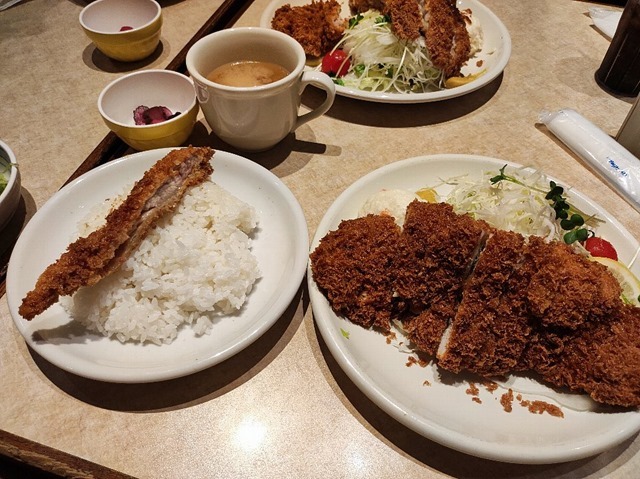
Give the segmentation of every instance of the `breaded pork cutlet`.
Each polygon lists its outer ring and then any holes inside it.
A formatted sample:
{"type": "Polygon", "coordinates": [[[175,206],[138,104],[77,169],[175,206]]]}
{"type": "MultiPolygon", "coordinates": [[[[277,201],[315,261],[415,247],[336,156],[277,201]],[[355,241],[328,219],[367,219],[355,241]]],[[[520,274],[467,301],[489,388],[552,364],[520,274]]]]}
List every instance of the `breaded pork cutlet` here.
{"type": "MultiPolygon", "coordinates": [[[[558,242],[547,243],[541,238],[533,236],[529,238],[528,248],[529,256],[525,266],[531,270],[531,280],[527,288],[526,299],[533,327],[529,343],[522,357],[522,367],[536,372],[553,385],[566,386],[574,390],[587,389],[581,386],[589,383],[592,376],[590,363],[598,359],[596,355],[602,340],[610,335],[614,325],[625,317],[622,313],[624,305],[620,297],[622,287],[606,267],[575,253],[565,244],[558,242]]],[[[621,360],[624,354],[621,341],[619,352],[621,360]]],[[[636,347],[640,347],[640,338],[636,337],[636,347]]],[[[618,367],[626,368],[625,364],[619,363],[618,367]]]]}
{"type": "Polygon", "coordinates": [[[464,17],[457,7],[456,0],[424,0],[425,40],[433,64],[444,72],[445,77],[459,76],[463,65],[469,60],[471,49],[470,38],[464,17]]]}
{"type": "Polygon", "coordinates": [[[417,0],[386,0],[382,12],[390,17],[394,34],[401,40],[406,40],[411,41],[416,40],[423,35],[423,21],[421,12],[417,0]]]}
{"type": "Polygon", "coordinates": [[[388,0],[349,0],[348,3],[350,11],[353,15],[359,13],[363,13],[369,10],[376,10],[380,12],[383,11],[388,0]]]}
{"type": "Polygon", "coordinates": [[[386,215],[368,215],[360,218],[342,221],[337,229],[328,233],[320,242],[310,256],[313,277],[320,290],[325,294],[332,308],[337,314],[346,318],[355,323],[368,328],[373,326],[389,331],[393,307],[393,266],[400,230],[393,217],[386,215]]]}
{"type": "Polygon", "coordinates": [[[586,392],[597,402],[619,406],[640,406],[640,308],[625,305],[612,317],[606,321],[589,323],[574,331],[548,334],[546,345],[555,349],[542,356],[546,361],[533,369],[549,384],[560,387],[565,387],[576,392],[586,392]]]}
{"type": "Polygon", "coordinates": [[[299,42],[308,56],[315,57],[321,57],[332,49],[342,37],[345,27],[345,20],[341,18],[341,5],[335,0],[313,0],[310,4],[292,7],[289,3],[277,9],[271,22],[272,28],[290,36],[299,42]]]}
{"type": "Polygon", "coordinates": [[[19,313],[29,321],[58,301],[60,296],[73,294],[81,287],[95,284],[123,264],[164,214],[174,210],[189,187],[197,185],[208,179],[213,171],[210,162],[215,150],[206,147],[198,148],[191,147],[172,151],[152,166],[134,186],[122,204],[108,214],[104,225],[90,234],[73,242],[56,262],[47,267],[39,277],[33,290],[26,295],[19,308],[19,313]]]}
{"type": "Polygon", "coordinates": [[[390,216],[371,216],[341,224],[337,231],[329,233],[312,254],[314,277],[326,294],[337,298],[332,307],[357,324],[389,326],[389,318],[400,317],[406,332],[418,350],[435,356],[439,342],[443,344],[437,354],[439,367],[455,372],[465,370],[489,377],[530,370],[551,385],[589,394],[596,401],[615,406],[640,406],[640,308],[622,304],[620,285],[607,268],[575,252],[566,244],[533,236],[525,238],[517,233],[497,230],[465,214],[456,214],[450,205],[414,201],[409,204],[402,234],[390,216]]]}
{"type": "Polygon", "coordinates": [[[523,267],[525,244],[525,238],[518,233],[506,231],[495,231],[491,235],[479,257],[472,273],[466,282],[462,294],[462,299],[454,318],[442,338],[438,352],[438,365],[444,369],[457,373],[463,370],[486,376],[499,376],[521,369],[521,356],[528,345],[531,328],[525,296],[530,274],[528,268],[523,267]]]}
{"type": "Polygon", "coordinates": [[[395,274],[395,289],[398,299],[406,303],[407,311],[403,326],[411,339],[419,349],[431,355],[435,355],[442,335],[450,320],[454,317],[464,282],[471,270],[474,261],[492,228],[483,221],[476,221],[469,215],[458,215],[449,204],[414,201],[408,205],[404,226],[398,247],[395,274]]]}
{"type": "MultiPolygon", "coordinates": [[[[574,384],[589,393],[592,398],[602,403],[624,406],[640,406],[640,308],[629,305],[625,305],[610,324],[599,323],[597,330],[600,337],[593,337],[594,332],[583,335],[581,351],[584,354],[573,353],[575,361],[574,366],[578,367],[586,362],[590,370],[590,374],[588,378],[583,379],[581,384],[574,384]],[[592,350],[595,343],[596,351],[592,350]]],[[[576,350],[579,345],[575,345],[572,349],[576,350]]]]}
{"type": "Polygon", "coordinates": [[[534,272],[527,288],[527,296],[530,312],[545,327],[556,327],[574,330],[587,322],[605,320],[620,308],[621,302],[620,298],[621,290],[619,283],[606,267],[574,252],[568,245],[557,241],[547,242],[542,237],[530,236],[528,243],[529,258],[528,263],[534,272]]]}
{"type": "Polygon", "coordinates": [[[640,405],[640,309],[624,306],[620,298],[620,286],[607,268],[576,253],[562,242],[547,242],[533,235],[526,240],[517,233],[497,231],[489,239],[464,287],[462,300],[452,323],[443,336],[438,356],[438,366],[453,372],[468,371],[487,377],[499,376],[518,371],[534,371],[551,385],[589,394],[596,401],[623,406],[640,405]]]}

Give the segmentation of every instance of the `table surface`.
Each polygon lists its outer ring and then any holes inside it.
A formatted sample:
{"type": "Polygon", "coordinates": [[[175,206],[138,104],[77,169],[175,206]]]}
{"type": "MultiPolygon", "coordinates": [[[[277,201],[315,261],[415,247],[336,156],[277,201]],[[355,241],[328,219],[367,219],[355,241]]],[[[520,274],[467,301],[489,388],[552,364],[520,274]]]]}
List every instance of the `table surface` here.
{"type": "MultiPolygon", "coordinates": [[[[131,476],[154,478],[191,477],[495,477],[632,478],[640,466],[640,441],[636,437],[596,457],[557,465],[510,465],[467,456],[429,441],[392,419],[359,391],[337,364],[316,329],[303,284],[300,293],[270,331],[243,352],[221,364],[191,376],[155,384],[117,385],[80,378],[57,368],[28,349],[10,317],[5,296],[0,303],[0,430],[5,434],[4,453],[45,467],[36,451],[70,457],[131,476]],[[243,432],[261,429],[260,439],[242,440],[243,432]]],[[[629,110],[631,100],[611,96],[596,86],[593,76],[610,42],[594,28],[587,12],[592,3],[569,0],[485,0],[485,4],[505,23],[512,37],[513,53],[504,74],[485,88],[456,100],[416,105],[385,105],[338,97],[327,115],[308,123],[269,152],[243,155],[267,167],[289,187],[304,209],[311,237],[328,206],[349,184],[378,167],[404,158],[440,153],[485,155],[534,166],[584,191],[615,215],[635,238],[640,238],[638,214],[536,121],[541,111],[573,107],[610,135],[615,135],[629,110]]],[[[161,49],[149,60],[131,65],[115,64],[96,51],[79,27],[78,15],[85,3],[74,0],[28,0],[0,14],[0,137],[14,149],[22,174],[24,202],[19,220],[22,224],[58,190],[108,132],[96,109],[97,94],[110,81],[131,69],[164,68],[222,2],[218,0],[162,1],[164,20],[161,49]]],[[[233,152],[211,135],[202,117],[190,141],[233,152]]],[[[239,26],[257,25],[268,0],[255,0],[236,22],[239,26]]],[[[322,94],[311,90],[303,97],[303,106],[319,103],[322,94]]],[[[11,240],[4,231],[0,246],[11,240]]]]}

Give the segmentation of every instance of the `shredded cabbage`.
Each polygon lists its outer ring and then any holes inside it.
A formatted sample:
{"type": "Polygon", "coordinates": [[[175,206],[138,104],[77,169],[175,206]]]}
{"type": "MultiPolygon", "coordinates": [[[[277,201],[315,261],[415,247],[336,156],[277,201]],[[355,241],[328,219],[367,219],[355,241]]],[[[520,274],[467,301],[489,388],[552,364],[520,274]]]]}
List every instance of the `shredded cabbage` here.
{"type": "Polygon", "coordinates": [[[346,29],[342,39],[334,49],[342,48],[350,57],[351,65],[346,75],[338,81],[342,85],[363,90],[400,93],[415,92],[421,93],[443,89],[444,76],[442,71],[434,66],[429,57],[423,37],[411,42],[399,40],[392,31],[389,18],[374,9],[350,18],[349,28],[346,29]]]}
{"type": "Polygon", "coordinates": [[[8,183],[8,177],[11,166],[10,164],[6,164],[1,161],[0,162],[0,194],[3,192],[6,187],[8,183]]]}
{"type": "MultiPolygon", "coordinates": [[[[496,172],[484,172],[481,180],[471,179],[465,176],[451,179],[445,183],[455,186],[445,200],[454,207],[454,211],[470,213],[474,218],[484,220],[496,228],[518,232],[526,236],[533,235],[541,236],[549,240],[562,241],[565,233],[556,217],[556,213],[549,200],[545,198],[550,189],[550,182],[541,171],[522,167],[509,170],[509,176],[516,178],[521,184],[503,180],[493,184],[490,179],[495,176],[496,172]]],[[[594,216],[582,215],[586,226],[593,228],[602,221],[594,216]]],[[[580,244],[576,241],[575,246],[580,248],[580,244]]],[[[580,212],[574,207],[572,211],[580,212]]]]}

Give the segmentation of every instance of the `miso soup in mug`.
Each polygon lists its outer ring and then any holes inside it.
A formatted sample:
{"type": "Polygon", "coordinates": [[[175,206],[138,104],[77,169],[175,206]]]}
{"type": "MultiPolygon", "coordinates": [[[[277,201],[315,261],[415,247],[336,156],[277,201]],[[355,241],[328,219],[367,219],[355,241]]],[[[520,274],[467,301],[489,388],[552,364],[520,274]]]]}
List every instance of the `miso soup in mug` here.
{"type": "Polygon", "coordinates": [[[220,84],[235,87],[251,87],[260,86],[275,82],[286,77],[290,72],[282,66],[275,63],[263,61],[237,61],[223,64],[215,69],[207,75],[207,79],[220,84]]]}

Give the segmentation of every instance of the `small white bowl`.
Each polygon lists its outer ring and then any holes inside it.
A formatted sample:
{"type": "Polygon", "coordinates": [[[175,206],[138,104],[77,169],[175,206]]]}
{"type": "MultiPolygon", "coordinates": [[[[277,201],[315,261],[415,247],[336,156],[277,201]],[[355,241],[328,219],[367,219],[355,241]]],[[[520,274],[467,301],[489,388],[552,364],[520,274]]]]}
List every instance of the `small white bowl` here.
{"type": "Polygon", "coordinates": [[[16,158],[13,152],[6,143],[0,140],[0,169],[4,169],[7,165],[10,169],[7,185],[0,195],[0,230],[6,226],[13,216],[18,206],[21,195],[21,187],[20,174],[17,165],[16,158]]]}
{"type": "Polygon", "coordinates": [[[98,99],[98,109],[106,125],[129,146],[139,151],[152,149],[181,146],[189,137],[196,123],[199,107],[193,82],[188,76],[169,70],[143,70],[122,76],[105,87],[98,99]],[[163,122],[149,125],[135,125],[133,113],[138,106],[154,107],[159,106],[167,107],[173,113],[180,112],[180,114],[163,122]]]}

